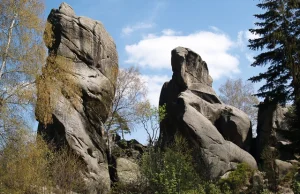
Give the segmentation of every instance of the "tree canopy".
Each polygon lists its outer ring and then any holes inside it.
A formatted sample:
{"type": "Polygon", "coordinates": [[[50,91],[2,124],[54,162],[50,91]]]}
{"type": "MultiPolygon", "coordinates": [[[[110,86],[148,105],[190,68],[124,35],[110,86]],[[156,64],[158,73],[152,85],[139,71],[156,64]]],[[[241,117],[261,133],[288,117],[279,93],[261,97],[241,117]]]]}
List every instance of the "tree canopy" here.
{"type": "Polygon", "coordinates": [[[44,2],[37,0],[1,0],[0,3],[0,133],[3,137],[8,132],[26,124],[29,118],[24,115],[31,111],[30,107],[35,100],[36,94],[34,84],[36,75],[40,72],[40,69],[44,62],[45,56],[45,49],[42,37],[44,29],[44,20],[43,16],[44,8],[44,2]]]}

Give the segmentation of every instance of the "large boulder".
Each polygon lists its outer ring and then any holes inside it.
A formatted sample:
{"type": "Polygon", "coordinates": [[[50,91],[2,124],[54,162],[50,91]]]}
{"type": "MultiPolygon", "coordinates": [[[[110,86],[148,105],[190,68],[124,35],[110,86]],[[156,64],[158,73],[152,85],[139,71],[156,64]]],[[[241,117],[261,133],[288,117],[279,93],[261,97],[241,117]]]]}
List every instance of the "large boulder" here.
{"type": "Polygon", "coordinates": [[[136,161],[133,161],[127,158],[117,158],[116,163],[116,171],[119,183],[126,185],[134,184],[138,182],[140,177],[141,177],[140,173],[140,169],[138,163],[137,165],[136,161]]]}
{"type": "Polygon", "coordinates": [[[111,143],[112,143],[112,159],[113,163],[110,165],[112,166],[110,174],[113,181],[125,186],[133,186],[138,183],[141,176],[141,170],[140,172],[139,162],[147,149],[147,147],[143,145],[136,140],[133,139],[128,141],[121,139],[116,133],[116,136],[111,143]]]}
{"type": "Polygon", "coordinates": [[[103,136],[103,123],[106,121],[115,91],[115,86],[118,70],[118,57],[115,44],[112,38],[107,32],[101,22],[84,17],[80,17],[76,16],[72,8],[63,2],[58,9],[52,9],[49,16],[44,38],[49,51],[47,63],[41,76],[45,80],[51,79],[55,88],[46,94],[46,98],[51,99],[51,104],[50,114],[54,120],[51,124],[47,124],[41,115],[45,109],[49,111],[49,104],[45,103],[45,92],[46,88],[39,88],[36,112],[37,118],[39,122],[38,133],[44,135],[45,139],[49,141],[59,148],[63,145],[68,147],[81,157],[86,165],[86,169],[84,173],[84,178],[88,187],[88,193],[99,193],[98,187],[105,193],[109,191],[111,182],[108,169],[107,154],[106,156],[107,148],[103,136]],[[64,65],[57,65],[58,61],[64,60],[64,65]],[[50,75],[48,70],[52,68],[55,69],[50,75]],[[47,79],[47,76],[52,78],[47,79]]]}
{"type": "Polygon", "coordinates": [[[159,105],[166,105],[166,110],[167,116],[162,121],[159,142],[163,147],[172,142],[176,133],[178,133],[186,137],[192,148],[198,149],[201,154],[203,168],[207,169],[210,178],[216,178],[222,176],[227,172],[235,169],[238,163],[245,162],[249,164],[252,168],[257,168],[256,161],[249,153],[251,142],[251,123],[249,117],[242,111],[234,107],[223,104],[216,94],[212,87],[212,79],[209,73],[207,65],[198,54],[187,48],[178,47],[171,51],[172,56],[171,61],[173,73],[172,79],[164,84],[161,91],[159,105]]]}

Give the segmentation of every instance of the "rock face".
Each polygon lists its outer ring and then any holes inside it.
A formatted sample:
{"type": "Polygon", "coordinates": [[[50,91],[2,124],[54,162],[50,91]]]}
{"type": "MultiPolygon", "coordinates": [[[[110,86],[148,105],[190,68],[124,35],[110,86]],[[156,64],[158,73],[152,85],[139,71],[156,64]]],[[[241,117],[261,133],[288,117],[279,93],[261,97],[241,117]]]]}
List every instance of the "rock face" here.
{"type": "Polygon", "coordinates": [[[119,182],[126,185],[135,184],[138,180],[140,177],[140,170],[139,165],[127,158],[117,158],[116,163],[117,174],[118,178],[118,182],[119,182]]]}
{"type": "Polygon", "coordinates": [[[166,110],[167,116],[161,123],[161,129],[159,141],[163,147],[173,140],[175,134],[179,133],[186,137],[192,148],[198,149],[201,154],[203,168],[207,169],[210,178],[217,178],[234,169],[238,163],[245,162],[254,168],[257,168],[256,161],[249,153],[251,142],[251,124],[248,116],[243,112],[236,108],[222,103],[212,88],[212,79],[209,74],[207,65],[198,54],[189,49],[181,47],[176,47],[172,52],[171,62],[173,73],[172,79],[164,84],[161,91],[159,105],[166,104],[166,110]]]}
{"type": "Polygon", "coordinates": [[[132,185],[136,184],[139,180],[141,176],[140,169],[138,162],[141,158],[143,153],[146,151],[147,147],[142,145],[137,141],[133,139],[134,140],[125,141],[127,140],[121,140],[119,136],[117,134],[117,138],[113,141],[112,146],[112,151],[113,161],[111,172],[112,180],[115,182],[121,183],[123,185],[132,185]]]}
{"type": "Polygon", "coordinates": [[[262,159],[259,157],[262,153],[266,146],[270,146],[277,150],[280,160],[291,160],[295,159],[292,149],[290,147],[291,142],[285,137],[289,132],[289,128],[285,119],[285,115],[289,109],[284,108],[277,104],[272,104],[268,103],[266,98],[265,102],[261,102],[259,106],[258,115],[257,136],[256,140],[257,154],[257,160],[259,161],[262,159]]]}
{"type": "MultiPolygon", "coordinates": [[[[284,178],[293,168],[293,166],[297,166],[300,162],[297,162],[297,155],[294,154],[294,150],[292,147],[290,142],[287,137],[291,136],[287,119],[286,118],[286,113],[288,112],[288,108],[285,108],[279,105],[274,103],[270,103],[266,97],[265,101],[259,104],[258,117],[257,133],[256,144],[256,157],[258,162],[262,164],[266,161],[267,162],[273,161],[277,175],[280,180],[284,178]],[[266,158],[264,155],[270,156],[266,158]]],[[[283,193],[289,193],[287,192],[282,192],[283,193]]]]}
{"type": "MultiPolygon", "coordinates": [[[[111,104],[115,91],[115,86],[118,69],[118,57],[115,44],[112,38],[107,32],[101,22],[84,17],[80,17],[76,16],[72,8],[63,2],[58,9],[53,9],[48,17],[48,31],[45,31],[45,37],[49,37],[45,41],[46,45],[49,49],[48,66],[53,64],[49,62],[49,57],[56,58],[61,57],[69,61],[64,68],[63,74],[71,78],[73,85],[77,86],[80,92],[71,98],[65,91],[69,87],[65,83],[59,79],[52,79],[58,81],[56,92],[48,94],[50,98],[55,100],[52,110],[53,124],[44,125],[43,120],[39,120],[38,132],[44,135],[47,140],[53,143],[57,146],[66,145],[79,155],[86,165],[85,181],[88,185],[89,193],[97,193],[101,192],[96,188],[101,188],[105,194],[110,188],[110,179],[106,153],[107,149],[102,135],[103,123],[106,121],[111,104]]],[[[38,105],[37,110],[44,109],[47,105],[40,103],[42,91],[38,91],[38,105]]]]}

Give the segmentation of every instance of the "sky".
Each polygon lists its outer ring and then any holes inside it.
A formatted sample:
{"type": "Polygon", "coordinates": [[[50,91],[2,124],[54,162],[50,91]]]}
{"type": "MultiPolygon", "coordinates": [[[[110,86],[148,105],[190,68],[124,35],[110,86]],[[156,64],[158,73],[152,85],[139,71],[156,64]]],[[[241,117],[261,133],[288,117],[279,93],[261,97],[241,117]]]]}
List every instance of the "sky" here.
{"type": "MultiPolygon", "coordinates": [[[[179,46],[187,47],[197,52],[208,65],[209,72],[213,79],[213,87],[217,93],[219,87],[229,78],[240,78],[246,80],[262,71],[261,68],[250,66],[256,53],[247,48],[248,39],[252,39],[258,36],[250,33],[247,29],[254,28],[256,20],[253,15],[262,12],[255,5],[260,1],[256,0],[183,0],[65,0],[74,10],[78,16],[85,16],[102,22],[108,32],[113,38],[116,44],[119,57],[119,67],[122,68],[133,66],[139,67],[141,73],[149,89],[148,98],[153,105],[157,106],[161,88],[164,82],[169,81],[172,75],[171,64],[171,50],[179,46]]],[[[52,8],[58,8],[62,1],[56,0],[46,0],[46,8],[45,17],[47,17],[52,8]]],[[[141,130],[138,129],[126,138],[135,138],[144,144],[146,141],[146,134],[141,130]]],[[[261,84],[256,84],[254,89],[258,89],[261,84]]]]}

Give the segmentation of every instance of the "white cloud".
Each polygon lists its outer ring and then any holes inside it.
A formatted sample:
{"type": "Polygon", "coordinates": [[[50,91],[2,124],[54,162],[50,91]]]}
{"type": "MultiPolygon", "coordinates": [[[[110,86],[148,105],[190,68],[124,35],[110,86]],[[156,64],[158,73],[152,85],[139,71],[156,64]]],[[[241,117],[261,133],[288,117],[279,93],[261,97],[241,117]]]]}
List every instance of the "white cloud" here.
{"type": "Polygon", "coordinates": [[[210,26],[209,28],[214,31],[217,32],[221,32],[221,30],[215,26],[210,26]]]}
{"type": "Polygon", "coordinates": [[[257,34],[251,33],[250,31],[246,31],[245,34],[245,36],[247,40],[252,39],[256,39],[261,37],[257,34]]]}
{"type": "Polygon", "coordinates": [[[230,49],[234,47],[236,43],[230,40],[228,36],[223,33],[216,33],[205,31],[201,31],[199,32],[187,35],[166,35],[166,33],[159,36],[151,34],[151,36],[145,37],[136,44],[128,45],[125,48],[128,58],[128,59],[124,62],[139,65],[137,66],[148,67],[155,69],[171,69],[171,50],[179,46],[181,46],[189,48],[196,52],[207,62],[210,74],[214,79],[217,79],[224,75],[229,75],[233,73],[238,73],[239,71],[238,67],[239,63],[238,57],[235,56],[229,53],[230,49]]]}
{"type": "Polygon", "coordinates": [[[158,106],[160,93],[162,87],[165,82],[170,80],[171,78],[166,75],[142,75],[142,78],[145,82],[148,89],[148,96],[147,96],[150,101],[151,104],[155,106],[158,106]]]}
{"type": "Polygon", "coordinates": [[[248,61],[252,64],[255,60],[253,57],[254,56],[250,53],[246,53],[245,56],[248,61]]]}
{"type": "Polygon", "coordinates": [[[181,32],[178,32],[171,29],[164,29],[162,32],[163,35],[170,36],[181,34],[181,32]]]}
{"type": "Polygon", "coordinates": [[[146,29],[151,28],[155,25],[152,23],[147,23],[141,22],[134,25],[130,26],[129,25],[123,28],[122,31],[122,35],[125,35],[123,36],[129,35],[135,31],[143,29],[146,29]]]}
{"type": "Polygon", "coordinates": [[[251,51],[250,53],[248,48],[247,50],[246,48],[249,43],[249,39],[256,39],[261,37],[257,34],[254,34],[247,30],[244,31],[240,31],[238,32],[237,41],[237,45],[241,51],[245,54],[245,58],[252,64],[255,61],[253,57],[253,53],[251,51]]]}
{"type": "Polygon", "coordinates": [[[258,34],[251,33],[250,31],[246,30],[244,31],[240,31],[238,32],[237,43],[238,47],[243,51],[247,45],[250,38],[251,39],[256,39],[260,37],[258,34]]]}
{"type": "Polygon", "coordinates": [[[244,34],[244,31],[240,31],[238,32],[237,41],[237,45],[242,51],[246,45],[244,34]]]}

